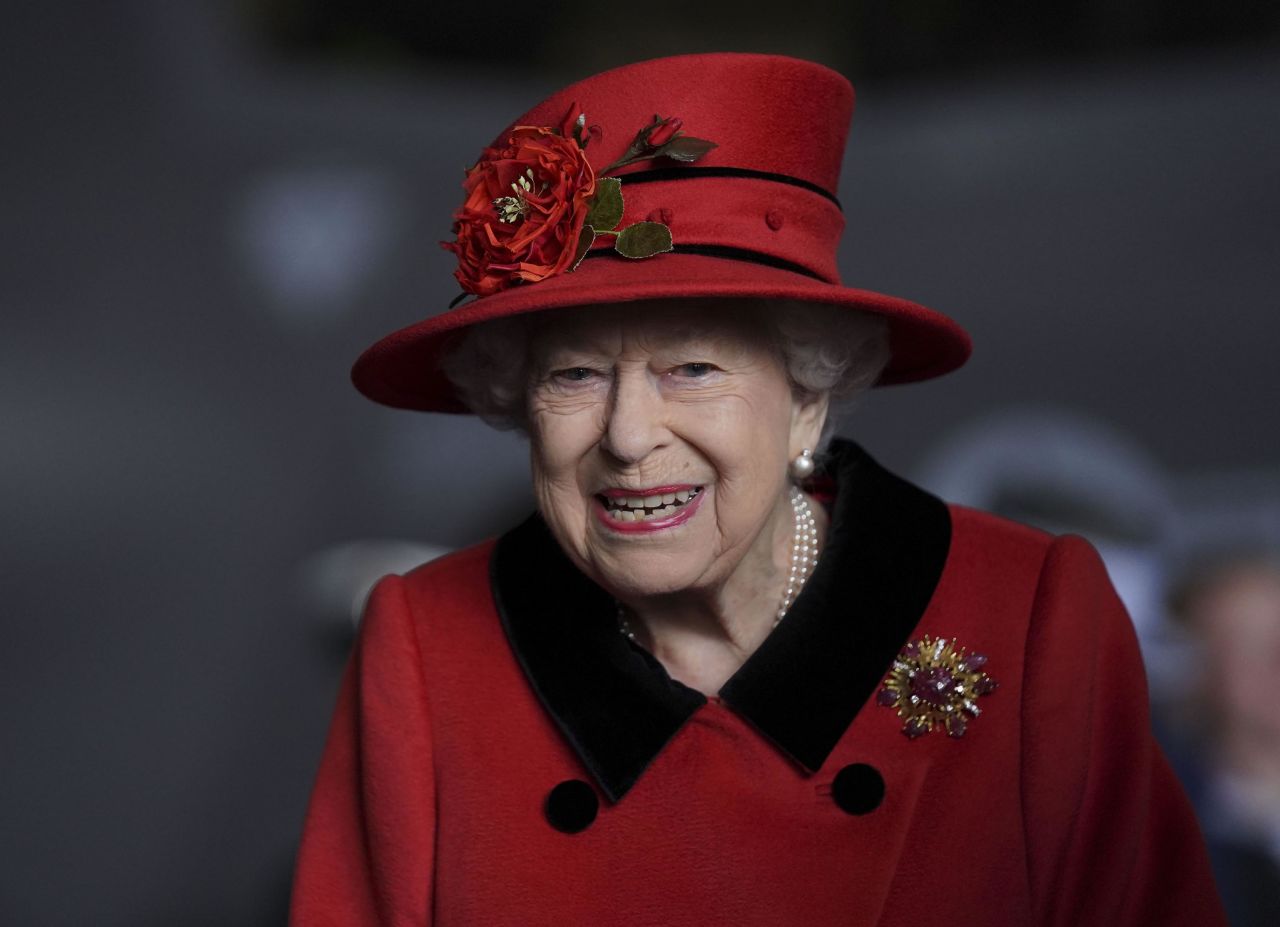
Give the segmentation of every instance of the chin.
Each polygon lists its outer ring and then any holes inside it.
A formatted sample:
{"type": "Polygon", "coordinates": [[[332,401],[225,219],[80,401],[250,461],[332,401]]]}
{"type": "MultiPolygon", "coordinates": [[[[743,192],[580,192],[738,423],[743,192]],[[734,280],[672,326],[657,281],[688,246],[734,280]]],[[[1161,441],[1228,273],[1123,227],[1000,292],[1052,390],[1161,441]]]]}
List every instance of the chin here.
{"type": "Polygon", "coordinates": [[[641,556],[628,557],[612,562],[600,570],[600,582],[621,599],[637,599],[674,594],[690,589],[696,584],[699,578],[699,572],[691,569],[688,559],[681,560],[679,569],[673,569],[669,558],[663,558],[660,563],[646,562],[649,558],[641,556]]]}

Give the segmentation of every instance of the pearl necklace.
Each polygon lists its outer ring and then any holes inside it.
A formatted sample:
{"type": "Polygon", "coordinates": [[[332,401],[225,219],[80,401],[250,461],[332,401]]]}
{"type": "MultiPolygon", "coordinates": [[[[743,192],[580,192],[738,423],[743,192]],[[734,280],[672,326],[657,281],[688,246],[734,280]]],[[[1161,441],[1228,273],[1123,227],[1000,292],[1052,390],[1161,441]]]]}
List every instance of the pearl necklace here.
{"type": "Polygon", "coordinates": [[[790,491],[794,518],[793,545],[788,583],[773,626],[777,625],[786,614],[799,591],[811,574],[816,565],[818,554],[818,539],[816,523],[811,507],[805,494],[793,486],[790,491]]]}
{"type": "MultiPolygon", "coordinates": [[[[818,536],[816,522],[809,501],[803,492],[793,486],[790,492],[790,500],[793,511],[793,542],[787,586],[771,628],[776,627],[790,608],[799,592],[816,567],[818,556],[818,536]]],[[[617,606],[617,620],[620,632],[631,641],[636,641],[636,635],[626,618],[623,605],[620,601],[617,606]]]]}

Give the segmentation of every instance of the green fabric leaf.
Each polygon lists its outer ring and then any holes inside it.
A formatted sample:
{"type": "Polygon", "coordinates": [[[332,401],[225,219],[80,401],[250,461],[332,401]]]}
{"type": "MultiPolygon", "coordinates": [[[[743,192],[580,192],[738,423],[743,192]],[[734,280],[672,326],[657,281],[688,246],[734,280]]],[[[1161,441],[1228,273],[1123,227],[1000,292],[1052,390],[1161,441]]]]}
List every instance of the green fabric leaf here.
{"type": "Polygon", "coordinates": [[[620,179],[600,177],[596,182],[596,190],[586,220],[592,228],[606,231],[615,229],[622,217],[624,208],[620,179]]]}
{"type": "Polygon", "coordinates": [[[657,151],[656,156],[662,156],[685,162],[691,162],[697,160],[718,146],[713,142],[688,136],[677,136],[657,151]]]}
{"type": "Polygon", "coordinates": [[[673,251],[673,244],[670,229],[663,223],[644,221],[628,226],[619,233],[615,242],[615,250],[626,257],[636,259],[646,258],[661,253],[673,251]]]}
{"type": "Polygon", "coordinates": [[[590,225],[584,225],[579,237],[575,252],[574,257],[567,271],[572,271],[579,265],[594,242],[596,235],[594,228],[590,225]]]}

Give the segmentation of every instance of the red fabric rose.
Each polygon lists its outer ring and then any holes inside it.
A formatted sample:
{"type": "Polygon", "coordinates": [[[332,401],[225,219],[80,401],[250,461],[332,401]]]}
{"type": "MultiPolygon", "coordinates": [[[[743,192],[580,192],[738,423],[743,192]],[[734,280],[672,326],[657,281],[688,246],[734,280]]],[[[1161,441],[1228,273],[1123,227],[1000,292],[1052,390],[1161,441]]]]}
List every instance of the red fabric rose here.
{"type": "Polygon", "coordinates": [[[464,185],[468,197],[454,216],[455,241],[441,244],[458,256],[459,263],[455,276],[464,291],[484,297],[522,281],[536,282],[563,272],[571,265],[596,185],[594,172],[577,142],[548,128],[522,126],[512,129],[505,145],[486,149],[475,166],[468,170],[464,185]]]}

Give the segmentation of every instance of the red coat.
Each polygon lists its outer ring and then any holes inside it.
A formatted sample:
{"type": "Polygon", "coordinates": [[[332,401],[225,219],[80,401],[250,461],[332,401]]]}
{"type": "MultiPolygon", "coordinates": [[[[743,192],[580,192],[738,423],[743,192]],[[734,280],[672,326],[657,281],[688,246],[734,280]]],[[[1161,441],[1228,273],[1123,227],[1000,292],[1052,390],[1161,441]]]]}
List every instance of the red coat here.
{"type": "Polygon", "coordinates": [[[1056,538],[982,513],[946,505],[883,470],[853,444],[837,445],[832,526],[821,563],[784,620],[713,700],[672,680],[649,654],[617,633],[613,601],[572,567],[537,517],[503,537],[380,582],[372,596],[342,688],[310,807],[297,866],[291,923],[296,927],[379,925],[593,925],[843,925],[1150,925],[1225,925],[1193,812],[1150,733],[1144,676],[1134,632],[1094,550],[1079,537],[1056,538]],[[938,728],[913,738],[881,689],[898,656],[927,634],[988,657],[981,669],[999,686],[978,698],[962,737],[938,728]]]}

